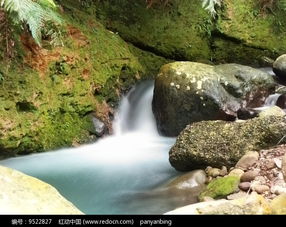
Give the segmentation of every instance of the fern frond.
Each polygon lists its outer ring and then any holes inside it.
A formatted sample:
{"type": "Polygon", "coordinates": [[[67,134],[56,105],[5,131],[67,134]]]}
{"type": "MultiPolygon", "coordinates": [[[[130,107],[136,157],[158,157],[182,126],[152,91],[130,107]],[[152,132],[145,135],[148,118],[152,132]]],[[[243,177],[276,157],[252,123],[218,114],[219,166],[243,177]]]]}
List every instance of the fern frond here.
{"type": "Polygon", "coordinates": [[[55,23],[61,23],[61,20],[57,14],[53,10],[56,6],[53,0],[39,0],[35,1],[31,0],[1,0],[1,6],[11,17],[13,23],[19,25],[24,23],[28,25],[30,31],[32,36],[38,45],[40,45],[41,39],[41,32],[43,27],[47,22],[51,21],[55,23]]]}

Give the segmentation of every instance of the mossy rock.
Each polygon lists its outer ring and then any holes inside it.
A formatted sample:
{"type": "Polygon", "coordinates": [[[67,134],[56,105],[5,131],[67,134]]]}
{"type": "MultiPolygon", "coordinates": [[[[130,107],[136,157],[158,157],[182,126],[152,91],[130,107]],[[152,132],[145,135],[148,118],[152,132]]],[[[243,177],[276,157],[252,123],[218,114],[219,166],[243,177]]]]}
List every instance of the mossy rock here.
{"type": "Polygon", "coordinates": [[[273,79],[272,76],[260,70],[247,66],[236,64],[224,64],[215,66],[201,63],[183,61],[185,62],[175,62],[164,65],[155,80],[154,94],[152,104],[154,114],[158,128],[162,134],[169,136],[176,136],[189,124],[204,120],[233,120],[237,117],[237,113],[241,108],[260,107],[264,102],[268,95],[274,92],[276,84],[273,79]]]}
{"type": "Polygon", "coordinates": [[[141,51],[125,42],[116,34],[109,31],[96,20],[94,5],[87,7],[78,1],[64,0],[59,2],[65,12],[62,16],[65,23],[63,30],[63,38],[64,46],[51,47],[44,39],[42,48],[36,49],[34,53],[22,46],[25,55],[18,56],[9,64],[1,59],[0,64],[1,73],[0,78],[0,158],[7,157],[35,152],[39,152],[71,146],[94,141],[96,137],[93,132],[93,124],[89,114],[93,112],[102,114],[102,118],[106,120],[109,116],[110,107],[116,107],[121,94],[127,92],[137,81],[154,77],[162,64],[169,61],[145,51],[141,51]],[[146,65],[150,60],[154,63],[146,65]]]}
{"type": "Polygon", "coordinates": [[[222,166],[233,167],[237,162],[246,152],[270,148],[279,142],[281,143],[285,142],[286,126],[286,118],[279,116],[264,116],[266,117],[256,118],[241,122],[233,122],[229,123],[224,121],[204,121],[188,125],[179,135],[175,144],[171,149],[169,155],[169,159],[172,166],[178,170],[184,171],[205,168],[209,166],[220,168],[222,166]]]}
{"type": "Polygon", "coordinates": [[[226,176],[228,177],[218,178],[217,178],[213,180],[209,183],[204,191],[200,194],[199,199],[201,200],[205,197],[210,197],[216,199],[218,199],[223,198],[232,193],[233,193],[238,190],[238,185],[240,181],[240,178],[236,176],[226,176]]]}
{"type": "Polygon", "coordinates": [[[223,8],[220,13],[216,25],[216,32],[214,35],[214,39],[213,46],[216,50],[214,54],[214,60],[218,61],[230,59],[233,62],[247,63],[247,58],[249,59],[248,63],[255,65],[259,65],[262,57],[266,56],[274,58],[274,59],[286,51],[286,42],[285,38],[286,32],[286,24],[284,19],[286,15],[286,11],[274,5],[267,11],[263,11],[259,5],[259,1],[255,0],[243,1],[245,0],[225,0],[223,3],[223,8]]]}
{"type": "Polygon", "coordinates": [[[116,1],[108,0],[103,1],[96,1],[97,14],[97,18],[102,22],[110,29],[118,33],[124,39],[134,44],[142,49],[150,51],[156,54],[170,59],[191,60],[207,60],[211,58],[211,50],[209,40],[210,34],[213,26],[212,21],[212,16],[205,10],[201,6],[201,0],[171,0],[168,5],[160,4],[154,4],[151,8],[147,8],[146,1],[120,0],[116,1]]]}

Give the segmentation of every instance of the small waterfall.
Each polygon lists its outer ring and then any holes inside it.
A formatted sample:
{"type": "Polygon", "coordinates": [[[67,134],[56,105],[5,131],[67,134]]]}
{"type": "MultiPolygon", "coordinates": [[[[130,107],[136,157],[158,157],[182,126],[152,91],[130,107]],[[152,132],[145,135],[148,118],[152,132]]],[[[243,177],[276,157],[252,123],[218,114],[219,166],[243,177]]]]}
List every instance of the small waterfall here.
{"type": "Polygon", "coordinates": [[[170,148],[174,143],[176,139],[159,136],[156,127],[155,120],[152,113],[151,105],[154,83],[149,81],[140,84],[130,91],[128,95],[122,99],[119,110],[114,122],[115,134],[101,139],[96,143],[75,148],[64,149],[56,151],[35,154],[3,160],[0,164],[6,166],[17,169],[29,175],[31,175],[43,180],[57,188],[64,196],[72,202],[85,213],[90,214],[135,214],[162,213],[176,208],[176,204],[168,201],[168,195],[160,199],[142,198],[137,197],[138,193],[144,193],[150,191],[178,174],[170,165],[168,159],[168,152],[170,148]]]}

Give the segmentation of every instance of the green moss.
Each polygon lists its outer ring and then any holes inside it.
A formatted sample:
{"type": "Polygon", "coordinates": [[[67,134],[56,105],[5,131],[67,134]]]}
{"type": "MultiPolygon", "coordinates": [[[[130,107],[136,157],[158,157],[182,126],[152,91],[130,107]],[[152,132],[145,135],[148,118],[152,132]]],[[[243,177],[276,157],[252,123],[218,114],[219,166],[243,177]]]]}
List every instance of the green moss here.
{"type": "MultiPolygon", "coordinates": [[[[120,94],[126,91],[141,78],[153,77],[156,70],[163,61],[145,66],[146,61],[142,61],[142,54],[146,59],[150,55],[144,51],[137,57],[134,50],[116,34],[105,29],[103,25],[97,22],[94,15],[95,7],[83,7],[81,3],[76,1],[63,0],[62,4],[65,12],[62,16],[66,22],[64,41],[65,46],[45,50],[44,54],[35,57],[31,56],[26,51],[26,64],[16,60],[7,65],[5,62],[0,62],[1,75],[0,84],[0,156],[4,157],[34,152],[38,152],[70,146],[74,144],[88,142],[95,139],[92,121],[89,116],[90,112],[105,111],[98,109],[97,103],[104,101],[113,106],[118,102],[120,94]]],[[[151,55],[150,59],[157,59],[151,55]]]]}
{"type": "Polygon", "coordinates": [[[117,32],[126,40],[159,55],[172,59],[186,59],[191,60],[210,59],[210,47],[209,42],[210,32],[213,26],[211,17],[201,6],[201,0],[190,1],[186,0],[171,0],[167,6],[157,6],[147,9],[145,1],[121,0],[116,1],[108,0],[106,1],[96,1],[97,17],[109,28],[117,32]]]}
{"type": "Polygon", "coordinates": [[[201,200],[205,197],[210,197],[216,199],[218,199],[223,198],[232,193],[238,190],[238,185],[240,181],[240,178],[236,176],[226,176],[228,177],[218,178],[213,180],[209,183],[204,191],[200,194],[199,199],[201,200]]]}
{"type": "MultiPolygon", "coordinates": [[[[248,57],[256,59],[259,58],[263,53],[271,56],[280,54],[286,51],[286,39],[285,41],[286,30],[286,26],[281,25],[286,22],[285,21],[286,12],[278,8],[274,9],[272,13],[263,13],[259,7],[256,0],[245,1],[243,0],[226,0],[224,3],[224,10],[217,22],[217,30],[225,37],[238,41],[239,46],[244,47],[239,53],[243,56],[244,54],[242,50],[246,48],[248,54],[253,53],[248,57]]],[[[235,48],[233,59],[237,56],[238,48],[235,48]]],[[[224,45],[217,43],[216,45],[217,46],[224,45]]],[[[216,54],[223,49],[221,47],[216,54]]],[[[232,50],[233,46],[231,48],[227,48],[232,50]]]]}

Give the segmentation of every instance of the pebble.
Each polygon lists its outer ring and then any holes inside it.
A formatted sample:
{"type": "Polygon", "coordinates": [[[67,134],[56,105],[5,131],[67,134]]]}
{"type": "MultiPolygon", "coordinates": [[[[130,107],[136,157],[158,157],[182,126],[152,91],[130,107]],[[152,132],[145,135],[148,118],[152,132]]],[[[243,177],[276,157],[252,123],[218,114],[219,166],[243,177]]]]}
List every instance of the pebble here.
{"type": "Polygon", "coordinates": [[[277,195],[282,195],[280,194],[286,193],[286,188],[281,186],[276,185],[272,187],[271,188],[271,192],[277,195]]]}
{"type": "Polygon", "coordinates": [[[271,169],[272,169],[276,167],[275,162],[271,159],[267,159],[264,163],[264,164],[267,170],[268,168],[268,170],[271,169]]]}
{"type": "Polygon", "coordinates": [[[229,174],[227,175],[230,176],[236,176],[241,177],[244,173],[244,171],[240,169],[234,168],[236,169],[231,170],[229,174]]]}
{"type": "Polygon", "coordinates": [[[258,160],[259,156],[258,152],[249,152],[247,153],[243,156],[241,158],[237,163],[235,167],[238,168],[243,169],[241,170],[246,170],[250,167],[254,165],[258,160]]]}
{"type": "Polygon", "coordinates": [[[256,184],[252,186],[252,190],[257,192],[258,194],[262,194],[270,190],[269,186],[265,185],[256,184]]]}
{"type": "Polygon", "coordinates": [[[282,160],[278,158],[274,158],[273,160],[276,166],[280,169],[282,168],[282,160]]]}
{"type": "Polygon", "coordinates": [[[285,154],[282,159],[282,166],[281,164],[282,173],[284,177],[285,183],[286,181],[286,154],[285,154]]]}
{"type": "Polygon", "coordinates": [[[251,183],[249,182],[243,182],[238,185],[239,189],[241,189],[243,191],[248,191],[251,185],[251,183]]]}
{"type": "Polygon", "coordinates": [[[255,179],[255,177],[259,175],[259,170],[252,170],[245,172],[241,177],[241,182],[250,182],[255,179]]]}
{"type": "Polygon", "coordinates": [[[266,184],[267,183],[266,179],[262,176],[256,176],[255,179],[255,181],[257,181],[261,184],[266,184]]]}

